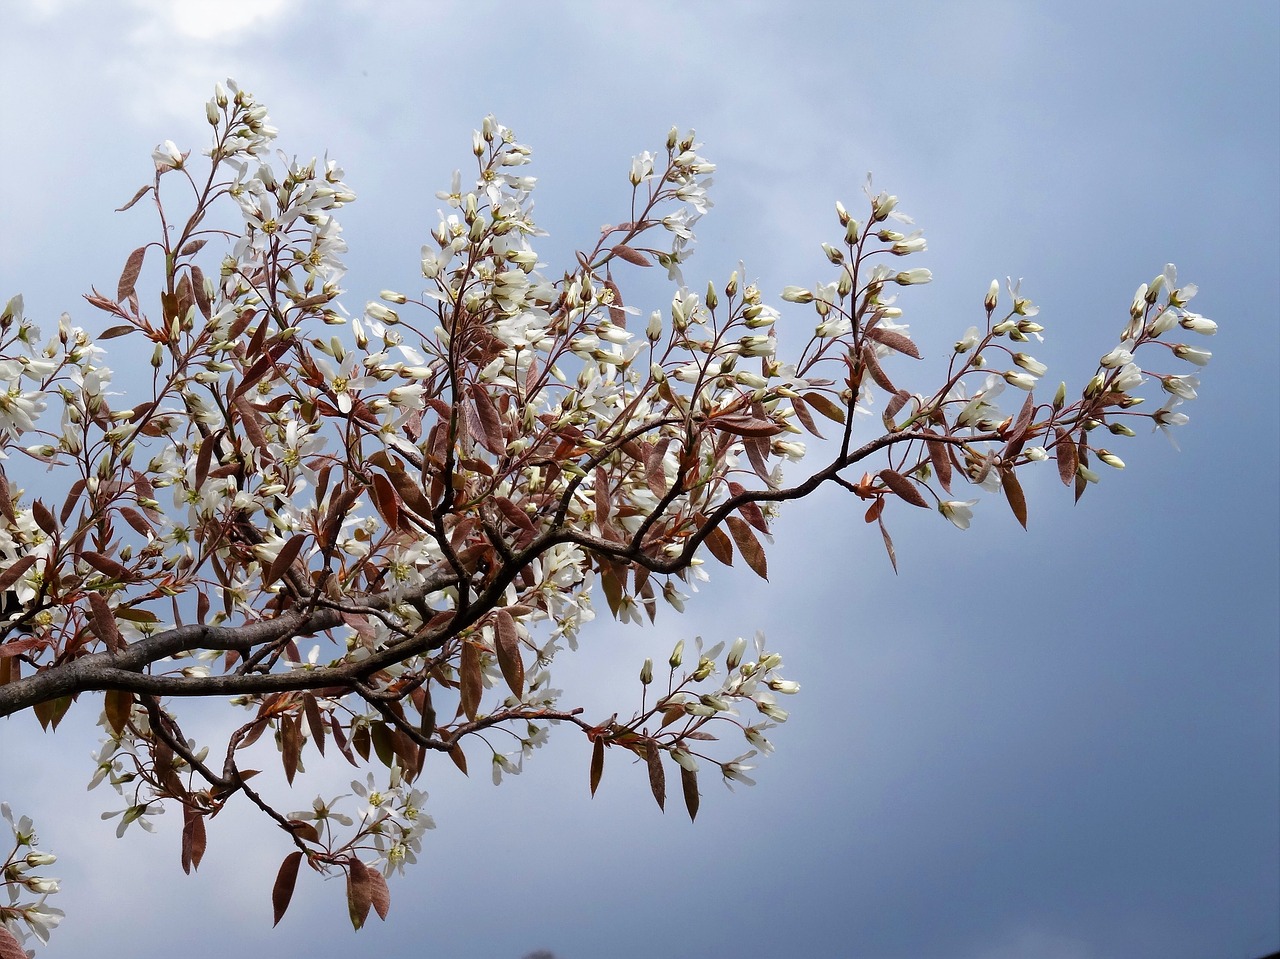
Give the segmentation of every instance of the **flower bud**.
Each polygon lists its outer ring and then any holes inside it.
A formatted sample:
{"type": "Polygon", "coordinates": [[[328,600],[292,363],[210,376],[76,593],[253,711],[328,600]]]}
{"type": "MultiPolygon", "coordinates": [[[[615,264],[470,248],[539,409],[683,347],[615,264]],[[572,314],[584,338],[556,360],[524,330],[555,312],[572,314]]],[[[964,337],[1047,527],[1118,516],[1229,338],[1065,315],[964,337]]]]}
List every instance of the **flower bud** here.
{"type": "Polygon", "coordinates": [[[1117,469],[1123,469],[1125,466],[1124,462],[1117,456],[1104,448],[1097,451],[1098,458],[1107,465],[1117,469]]]}
{"type": "Polygon", "coordinates": [[[672,669],[679,668],[682,662],[685,643],[683,639],[678,641],[669,658],[669,664],[672,669]]]}
{"type": "Polygon", "coordinates": [[[643,685],[647,686],[653,681],[653,666],[652,659],[646,658],[643,664],[640,674],[640,680],[643,685]]]}
{"type": "Polygon", "coordinates": [[[730,671],[736,669],[741,662],[746,648],[746,640],[742,637],[738,637],[732,646],[726,658],[726,668],[730,671]]]}
{"type": "Polygon", "coordinates": [[[917,268],[899,272],[893,278],[896,283],[903,286],[923,284],[931,281],[932,277],[931,270],[924,268],[917,268]]]}
{"type": "Polygon", "coordinates": [[[379,295],[382,300],[396,304],[403,304],[408,300],[404,294],[389,290],[382,290],[379,295]]]}
{"type": "Polygon", "coordinates": [[[998,281],[993,279],[991,282],[989,289],[984,300],[984,304],[986,311],[989,316],[994,312],[998,303],[999,286],[998,281]]]}

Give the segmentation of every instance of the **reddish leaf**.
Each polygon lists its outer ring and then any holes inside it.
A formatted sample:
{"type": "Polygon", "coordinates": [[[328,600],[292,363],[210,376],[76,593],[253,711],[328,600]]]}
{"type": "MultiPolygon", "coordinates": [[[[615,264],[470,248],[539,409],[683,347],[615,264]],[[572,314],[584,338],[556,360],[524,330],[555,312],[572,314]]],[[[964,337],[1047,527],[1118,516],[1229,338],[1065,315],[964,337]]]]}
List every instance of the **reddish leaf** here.
{"type": "Polygon", "coordinates": [[[474,721],[477,715],[483,688],[480,649],[469,641],[464,641],[462,645],[459,673],[461,708],[468,719],[474,721]]]}
{"type": "Polygon", "coordinates": [[[325,745],[325,736],[326,728],[324,719],[315,696],[308,692],[303,695],[304,710],[312,738],[319,752],[323,757],[325,745]]]}
{"type": "Polygon", "coordinates": [[[604,736],[598,736],[594,742],[590,768],[590,791],[593,798],[601,780],[604,766],[605,750],[604,736]]]}
{"type": "Polygon", "coordinates": [[[516,697],[522,697],[524,693],[525,674],[521,652],[517,624],[507,609],[498,609],[495,613],[495,651],[500,669],[508,685],[516,697]]]}
{"type": "Polygon", "coordinates": [[[893,543],[882,518],[879,521],[879,526],[887,553],[896,574],[898,570],[896,562],[896,552],[893,543]]]}
{"type": "Polygon", "coordinates": [[[38,557],[30,553],[14,561],[0,573],[0,591],[6,590],[26,573],[28,569],[36,563],[38,557]]]}
{"type": "Polygon", "coordinates": [[[803,395],[804,401],[826,417],[841,425],[845,423],[846,413],[844,408],[838,405],[826,396],[816,392],[810,392],[803,395]]]}
{"type": "Polygon", "coordinates": [[[116,208],[115,212],[124,212],[131,208],[135,203],[154,188],[150,185],[145,185],[137,190],[133,197],[120,208],[116,208]]]}
{"type": "Polygon", "coordinates": [[[79,555],[92,567],[112,579],[119,580],[127,580],[131,574],[127,567],[108,557],[96,552],[86,550],[79,555]]]}
{"type": "MultiPolygon", "coordinates": [[[[193,290],[197,307],[206,320],[212,317],[212,305],[205,286],[204,276],[199,266],[192,264],[191,269],[193,290]]],[[[190,249],[194,246],[199,249],[196,244],[203,245],[204,240],[196,240],[188,244],[183,253],[194,252],[190,249]]]]}
{"type": "Polygon", "coordinates": [[[501,416],[487,390],[479,384],[473,384],[471,391],[472,396],[482,429],[483,439],[477,437],[487,449],[496,454],[506,453],[506,440],[501,416]]]}
{"type": "Polygon", "coordinates": [[[134,698],[133,693],[127,690],[120,690],[112,689],[106,691],[104,699],[104,711],[111,729],[119,737],[125,729],[131,714],[134,698]]]}
{"type": "Polygon", "coordinates": [[[665,811],[665,799],[666,795],[665,774],[661,760],[661,751],[653,740],[645,742],[645,758],[647,763],[650,783],[653,794],[661,810],[665,811]]]}
{"type": "Polygon", "coordinates": [[[940,484],[945,491],[951,493],[952,466],[949,451],[946,444],[940,440],[928,439],[926,443],[931,462],[940,484]]]}
{"type": "MultiPolygon", "coordinates": [[[[127,259],[118,282],[117,301],[124,301],[133,294],[144,260],[146,252],[146,246],[134,250],[127,259]]],[[[141,196],[140,192],[129,205],[141,196]]]]}
{"type": "Polygon", "coordinates": [[[123,649],[126,646],[117,626],[111,609],[105,598],[99,592],[90,592],[88,596],[90,608],[90,618],[95,635],[104,642],[108,650],[113,653],[123,649]]]}
{"type": "Polygon", "coordinates": [[[280,722],[282,763],[287,782],[291,784],[296,774],[302,746],[301,718],[295,714],[283,716],[280,722]]]}
{"type": "Polygon", "coordinates": [[[692,821],[696,820],[700,800],[697,785],[697,776],[695,771],[680,766],[682,789],[686,807],[692,821]]]}
{"type": "Polygon", "coordinates": [[[367,874],[370,884],[371,899],[373,907],[380,919],[385,920],[389,912],[390,901],[389,888],[383,875],[378,870],[367,870],[367,874]]]}
{"type": "Polygon", "coordinates": [[[52,700],[46,700],[32,707],[35,714],[43,729],[47,730],[51,727],[55,730],[69,709],[72,701],[72,696],[63,696],[52,700]]]}
{"type": "Polygon", "coordinates": [[[348,864],[347,875],[347,893],[350,919],[355,929],[360,929],[367,918],[372,902],[372,884],[370,878],[370,870],[359,859],[352,857],[348,864]]]}
{"type": "Polygon", "coordinates": [[[301,850],[292,852],[286,856],[282,863],[272,890],[272,901],[274,918],[273,926],[278,924],[288,908],[294,889],[302,856],[301,850]]]}
{"type": "Polygon", "coordinates": [[[1031,424],[1036,407],[1034,402],[1032,393],[1029,392],[1010,432],[1010,443],[1017,442],[1023,438],[1031,424]]]}
{"type": "Polygon", "coordinates": [[[707,426],[735,435],[746,437],[766,437],[775,435],[784,431],[785,427],[770,420],[739,416],[722,416],[709,417],[706,421],[707,426]]]}
{"type": "Polygon", "coordinates": [[[708,529],[707,535],[704,542],[711,554],[724,565],[731,566],[733,561],[733,552],[731,539],[719,528],[712,527],[708,529]]]}
{"type": "Polygon", "coordinates": [[[1067,433],[1061,429],[1056,430],[1057,441],[1054,447],[1060,479],[1065,485],[1070,486],[1076,478],[1078,463],[1075,444],[1067,433]]]}
{"type": "Polygon", "coordinates": [[[27,959],[27,953],[21,945],[5,926],[0,925],[0,959],[27,959]]]}
{"type": "Polygon", "coordinates": [[[52,514],[40,499],[36,499],[32,504],[32,516],[35,521],[42,531],[50,535],[54,535],[57,530],[57,524],[52,514]]]}
{"type": "Polygon", "coordinates": [[[455,743],[449,751],[449,756],[464,775],[469,776],[466,757],[464,752],[460,744],[455,743]]]}
{"type": "Polygon", "coordinates": [[[887,468],[880,471],[879,476],[888,488],[902,499],[914,506],[922,508],[928,508],[928,504],[914,482],[896,471],[887,468]]]}
{"type": "Polygon", "coordinates": [[[815,423],[807,405],[798,395],[790,397],[792,406],[797,418],[805,428],[812,434],[822,439],[822,436],[815,423]]]}
{"type": "Polygon", "coordinates": [[[1013,468],[1001,472],[1001,484],[1007,500],[1014,514],[1024,529],[1027,527],[1027,508],[1024,494],[1013,468]]]}
{"type": "Polygon", "coordinates": [[[727,516],[726,521],[733,540],[750,569],[763,579],[768,580],[766,555],[763,548],[745,521],[737,516],[727,516]]]}
{"type": "Polygon", "coordinates": [[[898,393],[897,388],[889,378],[879,363],[875,350],[871,345],[865,343],[861,355],[864,367],[877,385],[891,393],[898,393]]]}
{"type": "Polygon", "coordinates": [[[184,824],[182,840],[182,867],[185,873],[190,873],[193,869],[197,869],[206,849],[207,839],[203,815],[194,809],[184,806],[184,824]]]}
{"type": "Polygon", "coordinates": [[[263,588],[268,587],[282,577],[298,557],[308,534],[304,533],[298,533],[293,536],[282,546],[263,577],[263,588]]]}
{"type": "MultiPolygon", "coordinates": [[[[757,503],[748,500],[741,503],[738,508],[739,514],[753,527],[761,533],[768,535],[770,531],[763,512],[757,503]]],[[[734,481],[729,481],[727,485],[731,496],[736,497],[746,492],[745,487],[734,481]]]]}
{"type": "Polygon", "coordinates": [[[387,477],[380,473],[372,473],[372,497],[375,507],[390,530],[397,530],[400,526],[399,500],[392,483],[387,477]]]}
{"type": "Polygon", "coordinates": [[[870,327],[864,331],[867,336],[896,351],[918,359],[920,355],[918,348],[914,342],[906,336],[900,333],[875,327],[870,327]]]}
{"type": "Polygon", "coordinates": [[[624,244],[618,244],[611,247],[611,252],[616,256],[631,264],[642,267],[650,267],[653,265],[651,260],[646,256],[633,248],[624,244]]]}

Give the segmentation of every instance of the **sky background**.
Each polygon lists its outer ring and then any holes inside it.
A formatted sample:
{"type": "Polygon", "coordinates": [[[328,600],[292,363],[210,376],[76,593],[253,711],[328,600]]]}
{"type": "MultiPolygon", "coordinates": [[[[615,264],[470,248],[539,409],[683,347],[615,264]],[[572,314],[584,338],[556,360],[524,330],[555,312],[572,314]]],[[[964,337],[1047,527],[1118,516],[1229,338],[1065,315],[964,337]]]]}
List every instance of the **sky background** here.
{"type": "MultiPolygon", "coordinates": [[[[1213,356],[1176,453],[1162,436],[1143,433],[1118,448],[1128,464],[1074,504],[1050,465],[1026,477],[1032,515],[1024,533],[998,498],[987,497],[963,534],[934,514],[890,516],[902,574],[894,576],[857,503],[833,489],[785,510],[770,557],[771,583],[719,567],[683,617],[666,610],[644,629],[598,619],[556,669],[556,684],[600,719],[632,700],[639,662],[699,633],[712,642],[764,629],[802,687],[754,786],[730,794],[708,778],[698,822],[653,805],[643,770],[613,757],[596,798],[587,796],[588,746],[566,729],[500,789],[442,763],[423,774],[436,822],[417,868],[393,883],[390,921],[351,932],[341,886],[304,871],[288,916],[272,931],[269,888],[288,845],[267,823],[229,810],[211,824],[208,854],[197,876],[180,874],[178,815],[163,816],[157,835],[113,836],[114,793],[85,791],[96,741],[91,704],[49,736],[29,716],[0,721],[0,798],[35,817],[44,846],[57,852],[67,918],[42,956],[352,956],[514,959],[543,948],[560,958],[859,957],[1253,959],[1280,947],[1280,497],[1277,488],[1280,249],[1280,10],[1275,3],[860,3],[594,3],[0,0],[0,300],[22,291],[30,314],[48,328],[65,309],[84,325],[103,323],[79,298],[92,285],[112,289],[126,254],[154,234],[147,212],[112,213],[151,175],[150,150],[164,138],[200,152],[208,140],[202,109],[215,81],[231,75],[269,107],[286,153],[337,157],[360,200],[340,214],[350,244],[347,305],[355,312],[381,288],[415,288],[419,253],[453,169],[470,163],[470,131],[491,111],[534,148],[543,254],[552,274],[605,223],[624,219],[630,157],[661,148],[669,126],[694,127],[718,173],[688,282],[724,281],[739,259],[765,292],[827,278],[820,242],[838,238],[834,200],[858,213],[868,169],[925,231],[935,282],[904,299],[914,337],[927,355],[913,387],[926,390],[958,335],[977,321],[990,278],[1022,275],[1048,333],[1034,353],[1077,390],[1119,335],[1134,288],[1171,262],[1202,291],[1192,306],[1220,323],[1213,356]]],[[[346,786],[345,763],[301,776],[289,809],[346,786]]],[[[792,306],[778,330],[803,335],[813,314],[792,306]]]]}

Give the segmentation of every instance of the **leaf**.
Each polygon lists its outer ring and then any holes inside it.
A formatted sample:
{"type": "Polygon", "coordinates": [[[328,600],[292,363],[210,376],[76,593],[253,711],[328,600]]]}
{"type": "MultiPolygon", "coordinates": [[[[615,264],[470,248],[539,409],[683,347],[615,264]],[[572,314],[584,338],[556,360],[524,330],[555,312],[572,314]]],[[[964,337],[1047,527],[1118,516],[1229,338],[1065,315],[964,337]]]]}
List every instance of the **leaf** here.
{"type": "Polygon", "coordinates": [[[1001,472],[1001,485],[1007,500],[1014,514],[1024,529],[1027,527],[1027,508],[1024,494],[1013,468],[1001,472]]]}
{"type": "Polygon", "coordinates": [[[479,418],[483,434],[477,438],[490,452],[500,455],[506,452],[506,441],[501,416],[487,390],[479,384],[473,384],[471,391],[476,412],[479,418]]]}
{"type": "Polygon", "coordinates": [[[281,753],[282,763],[287,782],[291,785],[297,771],[302,746],[301,717],[295,714],[283,716],[280,721],[281,729],[281,753]]]}
{"type": "Polygon", "coordinates": [[[326,728],[324,719],[315,696],[311,692],[303,693],[304,711],[312,739],[321,755],[323,756],[325,747],[325,738],[326,728]]]}
{"type": "Polygon", "coordinates": [[[1075,445],[1069,435],[1061,428],[1055,430],[1057,441],[1054,446],[1060,479],[1065,485],[1070,486],[1076,478],[1078,462],[1075,445]]]}
{"type": "Polygon", "coordinates": [[[949,451],[946,444],[939,439],[927,439],[926,444],[932,466],[944,491],[951,493],[952,466],[949,451]]]}
{"type": "Polygon", "coordinates": [[[14,583],[25,574],[27,570],[36,563],[38,557],[30,553],[16,560],[0,573],[0,591],[6,590],[14,583]]]}
{"type": "Polygon", "coordinates": [[[593,798],[601,780],[604,766],[605,750],[604,736],[598,736],[594,742],[590,768],[590,792],[593,798]]]}
{"type": "Polygon", "coordinates": [[[1036,407],[1032,393],[1029,392],[1010,432],[1010,444],[1022,440],[1031,424],[1036,407]]]}
{"type": "Polygon", "coordinates": [[[804,401],[826,417],[841,425],[845,424],[846,414],[845,410],[823,394],[815,392],[803,394],[804,401]]]}
{"type": "Polygon", "coordinates": [[[625,244],[617,244],[612,247],[611,251],[614,255],[627,262],[640,267],[651,267],[654,263],[645,255],[625,244]]]}
{"type": "MultiPolygon", "coordinates": [[[[127,299],[133,294],[144,260],[147,248],[143,246],[134,250],[127,259],[118,282],[117,295],[117,301],[123,301],[127,299]]],[[[141,196],[140,192],[129,205],[141,196]]]]}
{"type": "Polygon", "coordinates": [[[697,785],[697,776],[696,772],[680,765],[681,782],[686,808],[692,821],[696,820],[700,800],[697,785]]]}
{"type": "Polygon", "coordinates": [[[381,473],[373,473],[371,491],[375,507],[390,530],[394,531],[400,528],[401,520],[399,506],[399,500],[393,485],[389,479],[381,473]]]}
{"type": "Polygon", "coordinates": [[[180,252],[179,256],[193,256],[201,250],[206,245],[207,240],[203,238],[197,238],[189,241],[183,246],[180,252]]]}
{"type": "Polygon", "coordinates": [[[277,925],[287,910],[294,890],[302,856],[302,852],[298,850],[287,855],[282,863],[272,890],[272,901],[274,918],[273,926],[277,925]]]}
{"type": "Polygon", "coordinates": [[[119,737],[123,734],[131,714],[134,698],[133,692],[127,690],[111,689],[106,691],[104,699],[104,710],[106,718],[112,731],[119,737]]]}
{"type": "Polygon", "coordinates": [[[882,518],[879,518],[879,526],[887,553],[896,575],[898,571],[896,560],[896,552],[893,543],[882,518]]]}
{"type": "MultiPolygon", "coordinates": [[[[205,319],[210,319],[212,315],[212,304],[205,286],[205,281],[203,273],[198,265],[192,264],[191,270],[193,290],[197,306],[205,319]]],[[[197,240],[187,245],[183,252],[189,251],[196,244],[204,245],[205,240],[197,240]]]]}
{"type": "Polygon", "coordinates": [[[119,325],[106,328],[96,339],[103,340],[117,338],[128,334],[134,332],[137,328],[131,325],[119,325]]]}
{"type": "Polygon", "coordinates": [[[307,537],[308,533],[298,533],[293,536],[282,546],[263,577],[262,585],[264,589],[268,587],[281,578],[292,565],[297,558],[307,537]]]}
{"type": "Polygon", "coordinates": [[[750,569],[763,579],[768,580],[766,553],[746,521],[736,516],[725,517],[733,541],[750,569]]]}
{"type": "Polygon", "coordinates": [[[887,468],[880,471],[879,476],[888,488],[902,499],[914,506],[928,509],[928,504],[914,482],[896,471],[887,468]]]}
{"type": "Polygon", "coordinates": [[[647,764],[651,789],[660,809],[665,811],[665,800],[666,796],[665,775],[661,760],[661,751],[655,741],[649,740],[645,745],[645,756],[647,764]]]}
{"type": "Polygon", "coordinates": [[[731,540],[723,531],[715,527],[709,527],[704,542],[711,554],[724,565],[731,566],[733,561],[733,552],[731,540]]]}
{"type": "Polygon", "coordinates": [[[114,615],[105,598],[99,592],[90,592],[88,596],[90,608],[90,619],[95,635],[104,642],[109,652],[114,653],[123,649],[126,645],[116,624],[114,615]]]}
{"type": "Polygon", "coordinates": [[[459,743],[455,743],[449,750],[449,756],[464,775],[469,776],[466,757],[464,752],[459,743]]]}
{"type": "Polygon", "coordinates": [[[367,874],[370,884],[371,899],[373,907],[380,919],[385,920],[389,912],[390,902],[389,888],[383,875],[377,870],[367,870],[367,874]]]}
{"type": "Polygon", "coordinates": [[[147,193],[151,191],[154,187],[151,185],[145,185],[139,188],[132,198],[121,207],[115,209],[115,212],[124,212],[131,208],[139,200],[147,193]]]}
{"type": "Polygon", "coordinates": [[[50,535],[54,535],[58,528],[55,520],[52,514],[41,500],[37,499],[32,504],[32,517],[41,530],[50,535]]]}
{"type": "Polygon", "coordinates": [[[708,427],[736,435],[747,437],[766,437],[775,435],[784,431],[785,427],[769,420],[740,416],[713,416],[704,420],[708,427]]]}
{"type": "Polygon", "coordinates": [[[524,696],[525,673],[521,653],[518,629],[514,618],[507,609],[498,609],[495,613],[495,650],[499,666],[505,680],[515,696],[519,698],[524,696]]]}
{"type": "Polygon", "coordinates": [[[94,551],[85,550],[80,555],[88,564],[111,579],[118,580],[127,580],[131,575],[129,569],[115,560],[94,551]]]}
{"type": "Polygon", "coordinates": [[[0,925],[0,959],[27,959],[27,954],[23,947],[4,925],[0,925]]]}
{"type": "Polygon", "coordinates": [[[46,700],[31,707],[43,729],[47,730],[51,727],[55,731],[68,710],[72,702],[72,696],[64,696],[51,700],[46,700]]]}
{"type": "Polygon", "coordinates": [[[805,428],[812,434],[822,439],[822,436],[815,423],[807,405],[799,396],[790,396],[792,406],[797,418],[805,428]]]}
{"type": "MultiPolygon", "coordinates": [[[[762,510],[756,502],[747,499],[739,505],[738,512],[750,525],[767,536],[770,532],[767,521],[762,510]]],[[[736,497],[746,492],[745,487],[732,480],[727,483],[730,496],[736,497]]]]}
{"type": "Polygon", "coordinates": [[[482,693],[482,674],[480,652],[477,646],[468,641],[463,641],[459,669],[461,708],[469,720],[474,721],[477,714],[482,693]]]}
{"type": "Polygon", "coordinates": [[[875,327],[865,329],[865,335],[894,350],[917,359],[921,358],[918,348],[910,338],[900,333],[875,327]]]}
{"type": "Polygon", "coordinates": [[[347,892],[350,918],[355,929],[360,929],[367,918],[372,901],[372,885],[369,877],[370,871],[359,858],[352,857],[348,863],[347,876],[347,892]]]}
{"type": "Polygon", "coordinates": [[[864,344],[861,356],[863,365],[875,383],[883,389],[891,393],[898,392],[897,388],[889,378],[879,363],[875,349],[869,344],[864,344]]]}
{"type": "Polygon", "coordinates": [[[182,867],[185,873],[189,874],[192,870],[197,869],[206,849],[207,839],[204,818],[197,810],[184,806],[184,823],[182,841],[182,867]]]}

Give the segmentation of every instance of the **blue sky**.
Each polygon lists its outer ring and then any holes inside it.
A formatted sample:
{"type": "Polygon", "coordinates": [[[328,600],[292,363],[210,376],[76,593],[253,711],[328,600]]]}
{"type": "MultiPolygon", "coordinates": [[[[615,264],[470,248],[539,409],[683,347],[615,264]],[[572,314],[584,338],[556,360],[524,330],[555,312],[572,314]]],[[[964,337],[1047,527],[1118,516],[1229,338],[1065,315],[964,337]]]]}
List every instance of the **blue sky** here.
{"type": "MultiPolygon", "coordinates": [[[[1273,3],[795,3],[696,3],[120,2],[0,2],[7,43],[0,64],[0,298],[23,292],[29,314],[50,325],[63,310],[94,323],[79,294],[113,283],[127,252],[150,237],[145,213],[112,213],[149,175],[151,149],[162,139],[203,148],[203,104],[216,80],[232,75],[269,106],[286,152],[336,156],[360,200],[344,212],[352,309],[385,287],[411,287],[440,189],[469,157],[470,131],[491,111],[533,147],[549,272],[625,210],[629,157],[661,146],[669,126],[694,127],[719,171],[688,281],[724,280],[740,259],[766,292],[826,277],[820,242],[835,238],[834,200],[856,207],[868,169],[925,230],[935,282],[907,300],[913,334],[926,353],[918,388],[978,312],[991,277],[1023,276],[1048,332],[1036,355],[1077,388],[1116,339],[1134,289],[1171,261],[1201,289],[1194,306],[1221,326],[1178,453],[1161,436],[1141,434],[1123,448],[1127,464],[1074,505],[1049,468],[1029,483],[1031,527],[1023,533],[1001,501],[986,498],[963,534],[934,515],[893,517],[901,574],[895,577],[855,503],[832,490],[783,513],[765,588],[747,572],[717,570],[687,612],[642,629],[596,620],[556,681],[601,719],[629,697],[639,662],[699,633],[714,642],[764,629],[803,687],[754,788],[706,789],[697,825],[653,806],[642,769],[615,761],[590,800],[585,745],[564,733],[500,788],[442,767],[423,776],[436,822],[417,870],[393,883],[390,921],[351,932],[340,886],[306,874],[282,926],[270,930],[269,886],[286,845],[265,823],[228,811],[212,824],[209,852],[198,876],[180,874],[177,820],[118,842],[98,816],[115,797],[85,792],[96,738],[86,716],[48,737],[27,716],[0,722],[0,798],[36,818],[45,845],[57,851],[67,917],[44,956],[249,955],[517,958],[540,947],[559,957],[957,957],[961,959],[1259,956],[1280,947],[1280,497],[1277,488],[1280,248],[1280,14],[1273,3]]],[[[304,776],[294,806],[349,775],[336,768],[304,776]]]]}

